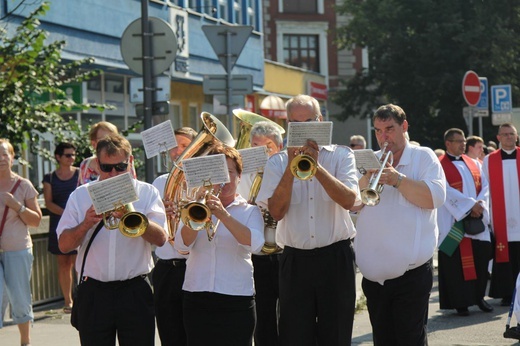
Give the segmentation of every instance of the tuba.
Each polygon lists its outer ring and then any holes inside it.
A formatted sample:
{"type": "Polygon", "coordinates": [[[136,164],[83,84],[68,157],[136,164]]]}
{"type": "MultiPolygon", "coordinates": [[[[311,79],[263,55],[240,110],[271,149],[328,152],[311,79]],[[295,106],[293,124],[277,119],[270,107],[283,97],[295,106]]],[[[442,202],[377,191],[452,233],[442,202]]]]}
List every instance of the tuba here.
{"type": "Polygon", "coordinates": [[[229,146],[234,146],[235,142],[231,134],[225,126],[213,115],[203,111],[200,116],[203,126],[197,135],[190,144],[181,154],[174,163],[173,167],[168,176],[164,191],[164,199],[169,200],[174,202],[175,214],[174,218],[167,218],[170,240],[173,240],[179,224],[181,210],[184,204],[188,202],[183,196],[186,191],[183,191],[185,186],[184,179],[184,172],[182,168],[182,160],[189,158],[207,155],[213,145],[219,142],[229,146]]]}
{"type": "Polygon", "coordinates": [[[272,123],[277,127],[281,134],[285,133],[285,129],[280,125],[273,121],[260,115],[241,109],[236,109],[232,112],[240,121],[240,129],[239,134],[236,140],[235,149],[243,149],[251,147],[250,140],[250,135],[253,125],[257,123],[262,121],[266,121],[272,123]]]}
{"type": "Polygon", "coordinates": [[[104,227],[110,230],[118,228],[121,233],[125,236],[133,238],[134,237],[138,237],[144,234],[149,223],[147,218],[144,214],[135,211],[133,206],[130,202],[129,204],[116,206],[116,208],[103,214],[104,227]],[[117,212],[123,213],[121,219],[116,218],[112,213],[117,212]]]}
{"type": "Polygon", "coordinates": [[[393,156],[392,152],[387,150],[388,143],[385,142],[381,151],[381,155],[380,159],[381,165],[380,169],[371,176],[369,183],[367,187],[361,190],[361,199],[363,204],[369,206],[375,206],[379,203],[380,199],[380,195],[384,189],[384,185],[379,183],[382,174],[387,162],[391,164],[393,163],[393,156]]]}
{"type": "MultiPolygon", "coordinates": [[[[264,235],[265,241],[262,247],[261,252],[268,255],[273,254],[281,250],[281,249],[276,243],[276,232],[277,222],[271,215],[267,209],[260,208],[264,219],[264,235]]],[[[263,177],[263,171],[258,171],[252,183],[248,199],[248,203],[251,204],[256,205],[256,198],[260,189],[263,177]]]]}
{"type": "MultiPolygon", "coordinates": [[[[237,139],[236,149],[242,149],[250,147],[250,135],[253,124],[263,121],[271,122],[276,125],[281,134],[285,133],[285,129],[275,122],[257,114],[240,109],[233,110],[234,115],[241,120],[241,127],[239,135],[237,139]]],[[[264,219],[264,234],[265,242],[261,251],[266,254],[272,254],[282,249],[276,245],[275,238],[277,221],[270,215],[269,211],[263,208],[260,208],[264,219]]],[[[249,204],[256,205],[256,198],[260,189],[263,177],[263,171],[258,171],[252,183],[249,194],[248,201],[249,204]]]]}

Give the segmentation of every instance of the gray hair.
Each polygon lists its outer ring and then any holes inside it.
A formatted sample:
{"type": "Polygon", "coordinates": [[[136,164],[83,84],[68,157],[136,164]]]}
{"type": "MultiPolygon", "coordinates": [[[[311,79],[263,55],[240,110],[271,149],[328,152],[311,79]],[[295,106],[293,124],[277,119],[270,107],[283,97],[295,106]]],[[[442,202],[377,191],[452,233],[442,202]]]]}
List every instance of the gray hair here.
{"type": "Polygon", "coordinates": [[[267,121],[262,121],[253,125],[250,134],[250,140],[251,142],[254,136],[260,136],[270,138],[278,146],[282,145],[283,141],[281,133],[279,129],[273,122],[267,121]]]}

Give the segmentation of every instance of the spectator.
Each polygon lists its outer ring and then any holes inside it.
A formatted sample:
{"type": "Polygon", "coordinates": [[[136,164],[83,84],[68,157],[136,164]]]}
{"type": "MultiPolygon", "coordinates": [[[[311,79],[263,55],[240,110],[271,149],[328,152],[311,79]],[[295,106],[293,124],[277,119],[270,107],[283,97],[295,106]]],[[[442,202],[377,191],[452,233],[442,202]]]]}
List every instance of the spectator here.
{"type": "Polygon", "coordinates": [[[359,149],[365,149],[366,147],[366,142],[365,138],[361,135],[354,135],[350,137],[350,148],[354,149],[352,150],[359,149]]]}
{"type": "Polygon", "coordinates": [[[72,143],[61,143],[57,144],[54,153],[55,158],[58,164],[58,168],[54,171],[45,175],[43,181],[43,191],[46,207],[49,211],[50,217],[48,243],[48,251],[56,255],[58,266],[58,277],[61,289],[64,299],[64,306],[63,311],[70,314],[72,307],[73,270],[77,252],[76,250],[66,253],[62,253],[59,248],[56,233],[56,229],[70,194],[75,190],[79,176],[79,169],[73,166],[76,156],[76,148],[72,143]]]}
{"type": "Polygon", "coordinates": [[[21,177],[12,171],[14,159],[14,149],[11,143],[6,139],[0,139],[0,210],[3,210],[2,219],[0,226],[0,254],[0,291],[0,299],[2,299],[4,286],[7,290],[7,293],[10,303],[14,323],[18,325],[21,339],[21,346],[30,345],[30,324],[34,317],[32,308],[30,279],[33,260],[31,237],[29,231],[29,227],[38,227],[42,218],[42,214],[37,201],[38,193],[29,180],[21,177]]]}

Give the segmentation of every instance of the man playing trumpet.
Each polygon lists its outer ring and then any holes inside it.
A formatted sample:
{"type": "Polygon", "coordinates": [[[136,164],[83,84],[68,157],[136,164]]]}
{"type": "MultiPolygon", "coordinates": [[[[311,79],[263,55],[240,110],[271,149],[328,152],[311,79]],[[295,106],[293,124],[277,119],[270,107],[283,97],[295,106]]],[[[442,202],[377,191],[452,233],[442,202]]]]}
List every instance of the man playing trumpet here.
{"type": "MultiPolygon", "coordinates": [[[[365,205],[358,215],[356,225],[357,233],[355,242],[356,262],[363,275],[362,287],[367,300],[375,345],[427,345],[426,325],[428,313],[428,301],[433,281],[432,259],[436,245],[438,232],[436,220],[436,208],[442,206],[446,196],[445,177],[441,166],[433,151],[429,148],[410,145],[405,136],[408,126],[406,115],[401,107],[391,104],[379,107],[372,118],[376,137],[379,145],[392,153],[393,161],[385,166],[378,182],[385,187],[379,193],[379,202],[372,206],[365,205]]],[[[380,170],[370,170],[358,181],[361,191],[368,186],[371,175],[378,174],[380,170]]]]}
{"type": "MultiPolygon", "coordinates": [[[[154,345],[155,328],[153,298],[150,286],[145,280],[153,265],[151,253],[151,245],[162,246],[167,240],[164,206],[158,191],[152,185],[133,179],[135,189],[139,200],[133,203],[134,210],[144,214],[148,220],[148,224],[143,234],[139,237],[126,237],[116,230],[108,230],[103,226],[92,241],[86,259],[84,255],[95,228],[103,223],[103,215],[96,214],[89,195],[88,187],[92,182],[79,187],[71,194],[57,229],[60,250],[65,253],[78,248],[76,264],[78,275],[83,271],[82,283],[78,287],[78,295],[74,303],[78,311],[78,328],[82,345],[102,345],[115,344],[116,333],[120,345],[154,345]]],[[[99,180],[103,180],[129,172],[132,167],[131,145],[123,136],[112,134],[105,137],[98,142],[96,150],[96,159],[101,170],[99,180]]]]}
{"type": "MultiPolygon", "coordinates": [[[[351,243],[355,230],[348,211],[356,204],[360,203],[353,152],[350,148],[333,145],[320,147],[313,140],[308,140],[306,145],[299,148],[291,147],[271,157],[266,164],[263,181],[257,200],[258,204],[268,208],[274,219],[278,221],[276,237],[278,245],[284,248],[280,261],[280,316],[279,327],[281,345],[350,345],[355,304],[355,273],[354,256],[351,243]],[[291,170],[291,162],[299,152],[312,157],[317,164],[315,175],[305,180],[296,179],[291,170]]],[[[298,95],[287,102],[288,122],[302,122],[323,121],[318,100],[306,95],[298,95]]]]}

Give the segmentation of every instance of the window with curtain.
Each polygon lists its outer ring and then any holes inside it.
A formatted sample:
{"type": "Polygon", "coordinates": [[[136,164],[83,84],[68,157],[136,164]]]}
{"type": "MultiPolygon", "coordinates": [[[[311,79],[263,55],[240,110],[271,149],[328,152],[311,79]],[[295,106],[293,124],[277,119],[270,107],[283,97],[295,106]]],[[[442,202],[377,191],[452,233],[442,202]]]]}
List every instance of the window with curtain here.
{"type": "Polygon", "coordinates": [[[319,43],[318,35],[299,35],[287,34],[283,36],[283,53],[284,63],[289,65],[298,67],[317,72],[320,72],[319,67],[319,43]]]}

